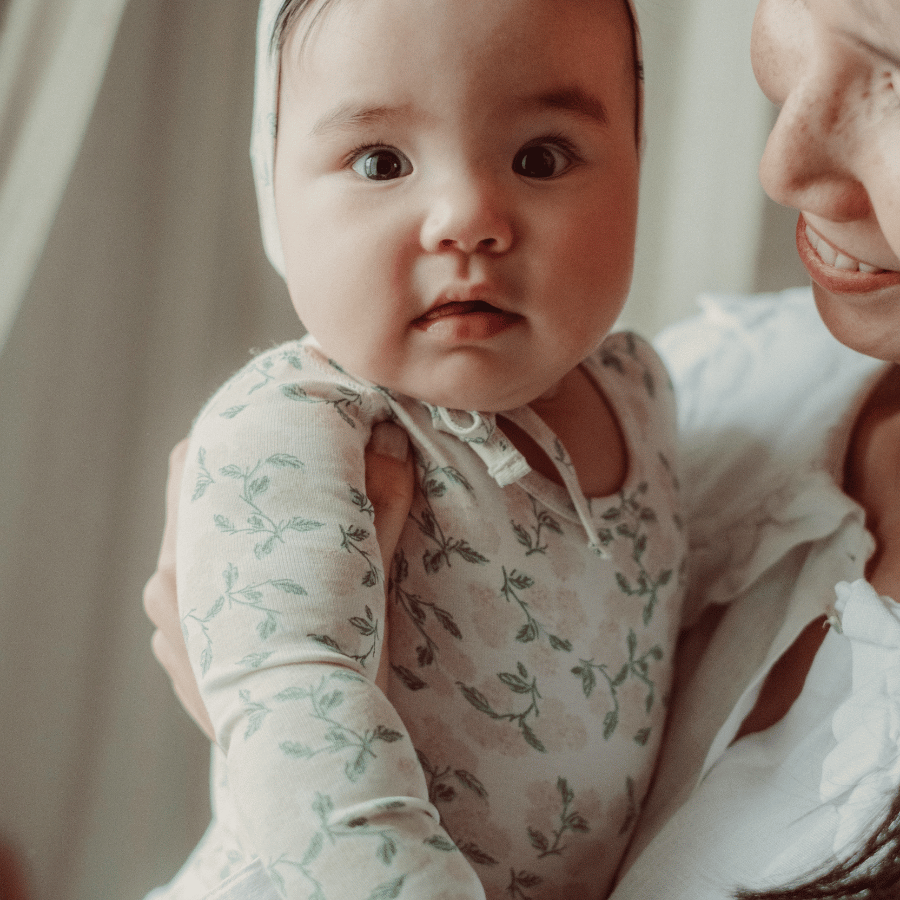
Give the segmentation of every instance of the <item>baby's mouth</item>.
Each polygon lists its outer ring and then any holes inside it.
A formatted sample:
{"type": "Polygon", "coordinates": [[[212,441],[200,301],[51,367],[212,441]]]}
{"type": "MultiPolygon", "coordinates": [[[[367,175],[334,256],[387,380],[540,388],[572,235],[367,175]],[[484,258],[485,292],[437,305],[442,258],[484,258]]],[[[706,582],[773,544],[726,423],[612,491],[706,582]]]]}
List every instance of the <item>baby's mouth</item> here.
{"type": "Polygon", "coordinates": [[[433,308],[415,320],[416,324],[426,325],[437,320],[451,316],[462,316],[474,313],[485,313],[501,315],[510,315],[483,300],[475,300],[473,301],[449,301],[433,308]]]}
{"type": "Polygon", "coordinates": [[[426,333],[434,340],[452,345],[476,343],[494,338],[523,320],[523,316],[499,308],[484,300],[474,299],[472,300],[448,300],[433,307],[424,314],[413,321],[413,326],[426,333]]]}

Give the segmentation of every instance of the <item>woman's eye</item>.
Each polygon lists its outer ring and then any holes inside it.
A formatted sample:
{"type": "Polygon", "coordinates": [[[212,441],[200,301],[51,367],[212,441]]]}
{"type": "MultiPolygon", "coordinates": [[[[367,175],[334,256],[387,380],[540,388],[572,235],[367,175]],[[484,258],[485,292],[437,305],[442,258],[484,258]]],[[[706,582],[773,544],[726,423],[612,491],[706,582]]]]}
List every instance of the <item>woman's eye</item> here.
{"type": "Polygon", "coordinates": [[[412,171],[412,167],[408,159],[398,151],[386,148],[377,148],[364,153],[357,158],[351,167],[356,173],[370,180],[390,180],[405,176],[412,171]]]}
{"type": "Polygon", "coordinates": [[[542,144],[529,146],[520,150],[513,161],[513,169],[517,174],[534,179],[545,179],[555,177],[567,169],[571,163],[571,159],[559,148],[551,145],[542,144]]]}

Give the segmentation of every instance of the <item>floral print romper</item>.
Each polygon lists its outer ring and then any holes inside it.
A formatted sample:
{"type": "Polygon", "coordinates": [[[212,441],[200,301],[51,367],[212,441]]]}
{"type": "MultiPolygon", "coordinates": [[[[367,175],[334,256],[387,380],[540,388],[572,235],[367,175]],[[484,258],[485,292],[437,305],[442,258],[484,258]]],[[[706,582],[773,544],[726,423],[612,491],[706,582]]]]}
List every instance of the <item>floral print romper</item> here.
{"type": "Polygon", "coordinates": [[[271,883],[271,896],[333,900],[400,898],[599,898],[607,895],[649,782],[661,737],[682,596],[685,543],[676,505],[674,400],[668,375],[648,344],[628,333],[612,335],[583,365],[616,412],[630,455],[625,483],[614,497],[584,498],[561,443],[527,406],[504,415],[540,444],[561,473],[565,488],[532,471],[491,416],[440,409],[357,380],[324,356],[310,337],[272,350],[253,360],[212,398],[194,425],[179,516],[178,593],[189,652],[221,747],[213,776],[214,821],[205,839],[163,897],[201,897],[231,877],[234,888],[214,896],[240,897],[241,873],[253,872],[271,883]],[[389,577],[387,595],[364,478],[364,450],[374,422],[395,419],[410,434],[416,466],[416,495],[389,577]],[[386,623],[391,665],[386,697],[374,684],[386,623]]]}

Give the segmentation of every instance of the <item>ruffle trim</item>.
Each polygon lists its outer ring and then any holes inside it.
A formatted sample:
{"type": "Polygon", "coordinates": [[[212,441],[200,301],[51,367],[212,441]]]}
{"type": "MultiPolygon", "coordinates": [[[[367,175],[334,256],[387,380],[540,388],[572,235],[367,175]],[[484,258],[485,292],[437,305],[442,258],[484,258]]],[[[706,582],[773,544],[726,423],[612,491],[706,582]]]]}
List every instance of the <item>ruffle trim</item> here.
{"type": "Polygon", "coordinates": [[[863,839],[884,814],[900,784],[900,606],[888,597],[879,596],[867,581],[860,579],[851,583],[841,582],[835,586],[837,600],[835,607],[843,634],[851,643],[852,685],[849,697],[837,708],[832,720],[832,731],[837,744],[824,760],[820,790],[821,801],[834,805],[837,815],[837,827],[833,842],[835,857],[842,858],[863,839]]]}

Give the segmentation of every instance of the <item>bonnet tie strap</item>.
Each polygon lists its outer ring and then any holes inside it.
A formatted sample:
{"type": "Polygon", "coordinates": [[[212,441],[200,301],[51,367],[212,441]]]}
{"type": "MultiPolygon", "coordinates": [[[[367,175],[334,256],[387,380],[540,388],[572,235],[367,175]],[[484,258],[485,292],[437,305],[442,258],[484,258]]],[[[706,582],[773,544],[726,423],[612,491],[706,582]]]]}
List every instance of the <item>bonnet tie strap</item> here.
{"type": "Polygon", "coordinates": [[[452,410],[425,403],[431,414],[434,426],[437,430],[454,435],[469,445],[485,464],[489,474],[502,488],[519,480],[530,472],[531,468],[523,456],[497,428],[495,416],[472,411],[452,410]]]}

